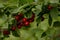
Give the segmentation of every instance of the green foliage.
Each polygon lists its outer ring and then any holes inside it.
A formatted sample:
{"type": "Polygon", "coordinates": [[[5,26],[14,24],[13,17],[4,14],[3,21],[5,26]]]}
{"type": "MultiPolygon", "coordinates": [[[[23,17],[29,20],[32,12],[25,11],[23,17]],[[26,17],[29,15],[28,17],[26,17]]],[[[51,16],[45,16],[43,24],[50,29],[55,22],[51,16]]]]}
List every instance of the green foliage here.
{"type": "Polygon", "coordinates": [[[43,32],[41,37],[45,37],[46,36],[46,32],[43,32]]]}
{"type": "Polygon", "coordinates": [[[57,8],[56,7],[52,9],[50,13],[50,14],[52,18],[53,19],[57,19],[58,15],[58,13],[59,13],[57,8]]]}
{"type": "Polygon", "coordinates": [[[52,18],[49,14],[49,18],[48,21],[50,27],[52,23],[52,18]]]}
{"type": "Polygon", "coordinates": [[[12,35],[16,37],[20,37],[20,35],[16,32],[18,31],[12,31],[12,35]]]}
{"type": "Polygon", "coordinates": [[[56,27],[60,27],[60,22],[59,21],[55,21],[57,22],[54,22],[53,26],[56,27]]]}
{"type": "MultiPolygon", "coordinates": [[[[16,26],[16,24],[17,23],[14,17],[12,17],[13,14],[18,14],[18,12],[22,12],[24,14],[24,17],[30,18],[32,14],[33,11],[36,15],[35,16],[34,22],[30,23],[30,27],[28,26],[28,28],[27,27],[25,29],[24,28],[21,28],[20,30],[12,31],[12,34],[10,34],[8,38],[5,39],[6,40],[7,39],[7,40],[45,40],[49,38],[53,39],[52,37],[54,37],[55,34],[54,33],[56,33],[56,32],[59,33],[56,31],[57,29],[56,28],[60,27],[60,16],[58,16],[59,15],[59,12],[57,8],[57,6],[60,3],[58,2],[59,0],[54,1],[54,0],[39,0],[37,2],[33,3],[34,2],[34,0],[0,0],[0,26],[2,26],[2,29],[4,29],[4,28],[8,28],[9,31],[11,31],[10,29],[12,25],[15,25],[16,26]],[[47,5],[48,4],[48,2],[51,2],[52,7],[53,6],[54,8],[49,13],[47,13],[48,15],[45,15],[48,16],[47,18],[44,17],[44,14],[42,15],[43,12],[42,10],[46,11],[46,8],[44,8],[44,5],[47,5]],[[41,21],[41,15],[45,18],[44,21],[41,21]],[[40,13],[40,16],[37,16],[40,13]],[[42,14],[41,11],[42,11],[42,14]],[[35,4],[35,3],[37,3],[35,4]],[[43,5],[43,4],[45,4],[43,5]],[[52,23],[54,23],[52,24],[52,23]],[[11,24],[13,24],[11,25],[11,24]],[[25,29],[27,29],[25,30],[25,29]],[[17,37],[19,37],[17,38],[17,37]],[[51,27],[52,26],[52,27],[51,27]],[[15,38],[16,37],[16,38],[15,38]]],[[[2,33],[1,35],[3,35],[2,33]]],[[[60,28],[59,29],[60,29],[60,28]]],[[[1,37],[0,37],[1,38],[1,37]]],[[[1,40],[1,39],[0,40],[1,40]]]]}

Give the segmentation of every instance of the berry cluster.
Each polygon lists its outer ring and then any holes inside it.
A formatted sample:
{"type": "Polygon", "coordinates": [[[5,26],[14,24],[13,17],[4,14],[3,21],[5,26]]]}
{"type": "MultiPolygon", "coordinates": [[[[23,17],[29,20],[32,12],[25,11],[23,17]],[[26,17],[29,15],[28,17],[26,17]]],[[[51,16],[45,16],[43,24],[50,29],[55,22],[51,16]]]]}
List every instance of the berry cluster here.
{"type": "Polygon", "coordinates": [[[30,23],[34,21],[35,14],[33,13],[32,12],[32,17],[30,18],[26,18],[22,16],[24,15],[20,14],[15,17],[15,19],[18,21],[17,24],[18,22],[17,27],[20,28],[23,26],[29,26],[30,23]],[[19,15],[20,15],[20,16],[19,17],[19,15]]]}
{"type": "MultiPolygon", "coordinates": [[[[11,31],[15,31],[17,27],[19,29],[24,26],[29,26],[32,21],[33,23],[35,16],[35,14],[33,12],[31,18],[25,18],[23,14],[21,13],[17,15],[16,14],[15,19],[17,22],[16,26],[12,26],[10,29],[11,31]]],[[[9,35],[10,34],[10,30],[9,32],[6,28],[6,30],[3,30],[3,35],[9,35]]]]}
{"type": "Polygon", "coordinates": [[[4,29],[3,31],[3,35],[7,35],[7,37],[10,33],[11,32],[7,30],[9,29],[4,29]]]}

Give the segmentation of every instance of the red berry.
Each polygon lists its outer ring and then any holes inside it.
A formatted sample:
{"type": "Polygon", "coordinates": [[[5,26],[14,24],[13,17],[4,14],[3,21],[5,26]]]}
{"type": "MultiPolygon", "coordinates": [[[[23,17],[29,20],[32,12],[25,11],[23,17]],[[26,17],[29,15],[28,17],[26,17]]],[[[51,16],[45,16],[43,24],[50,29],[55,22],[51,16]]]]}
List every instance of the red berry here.
{"type": "Polygon", "coordinates": [[[19,19],[19,16],[17,16],[19,15],[15,16],[15,18],[18,22],[19,19]]]}
{"type": "Polygon", "coordinates": [[[17,26],[19,29],[24,25],[23,22],[20,22],[17,26]]]}
{"type": "Polygon", "coordinates": [[[7,30],[3,30],[3,34],[5,35],[9,35],[11,33],[7,30]]]}
{"type": "Polygon", "coordinates": [[[35,14],[33,13],[31,18],[34,18],[35,16],[35,14]]]}
{"type": "Polygon", "coordinates": [[[23,26],[25,24],[22,22],[18,25],[23,26]]]}
{"type": "Polygon", "coordinates": [[[14,27],[13,25],[11,28],[12,31],[15,31],[16,29],[15,25],[14,27]]]}
{"type": "Polygon", "coordinates": [[[19,30],[22,26],[20,25],[19,25],[17,26],[19,30]]]}
{"type": "Polygon", "coordinates": [[[48,10],[51,10],[52,8],[53,7],[49,5],[48,8],[48,10]]]}
{"type": "Polygon", "coordinates": [[[29,26],[30,23],[27,21],[23,24],[26,26],[29,26]]]}
{"type": "Polygon", "coordinates": [[[35,20],[30,18],[30,19],[27,21],[32,22],[35,20]]]}
{"type": "Polygon", "coordinates": [[[24,24],[24,22],[20,21],[17,23],[17,27],[18,25],[23,26],[24,24]]]}
{"type": "Polygon", "coordinates": [[[27,18],[23,18],[22,21],[25,22],[27,21],[27,18]]]}

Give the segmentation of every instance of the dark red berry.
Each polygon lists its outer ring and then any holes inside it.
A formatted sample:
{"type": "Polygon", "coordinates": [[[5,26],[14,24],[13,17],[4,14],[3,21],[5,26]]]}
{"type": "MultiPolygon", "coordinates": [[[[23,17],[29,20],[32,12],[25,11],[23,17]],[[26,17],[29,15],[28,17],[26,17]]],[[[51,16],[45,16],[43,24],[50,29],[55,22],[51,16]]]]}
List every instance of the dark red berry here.
{"type": "Polygon", "coordinates": [[[33,22],[34,20],[35,19],[30,19],[32,18],[28,19],[29,22],[33,22]]]}
{"type": "Polygon", "coordinates": [[[24,24],[25,26],[29,26],[30,22],[26,21],[24,24]]]}
{"type": "Polygon", "coordinates": [[[19,25],[22,26],[25,24],[22,22],[21,21],[19,25]]]}
{"type": "Polygon", "coordinates": [[[33,13],[31,18],[34,18],[35,16],[35,14],[33,13]]]}
{"type": "Polygon", "coordinates": [[[35,21],[33,20],[35,19],[32,19],[28,21],[32,22],[35,21]]]}
{"type": "Polygon", "coordinates": [[[22,26],[20,25],[19,25],[17,26],[19,30],[22,26]]]}
{"type": "Polygon", "coordinates": [[[15,16],[15,18],[18,22],[19,19],[19,16],[17,16],[19,15],[15,16]]]}
{"type": "Polygon", "coordinates": [[[19,14],[18,14],[21,20],[24,16],[22,13],[19,14]]]}
{"type": "Polygon", "coordinates": [[[24,22],[21,21],[21,20],[17,23],[17,27],[18,25],[23,26],[24,26],[24,22]]]}
{"type": "Polygon", "coordinates": [[[11,28],[12,31],[15,31],[16,29],[15,25],[14,27],[13,25],[11,28]]]}
{"type": "Polygon", "coordinates": [[[25,22],[27,21],[27,18],[23,18],[22,21],[25,22]]]}
{"type": "Polygon", "coordinates": [[[7,30],[3,30],[3,34],[5,35],[9,35],[11,33],[7,30]]]}
{"type": "Polygon", "coordinates": [[[19,29],[24,25],[23,22],[20,22],[17,26],[19,29]]]}
{"type": "Polygon", "coordinates": [[[41,21],[44,21],[44,17],[41,17],[41,21]]]}
{"type": "Polygon", "coordinates": [[[48,8],[48,10],[51,10],[52,8],[53,7],[49,5],[48,8]]]}

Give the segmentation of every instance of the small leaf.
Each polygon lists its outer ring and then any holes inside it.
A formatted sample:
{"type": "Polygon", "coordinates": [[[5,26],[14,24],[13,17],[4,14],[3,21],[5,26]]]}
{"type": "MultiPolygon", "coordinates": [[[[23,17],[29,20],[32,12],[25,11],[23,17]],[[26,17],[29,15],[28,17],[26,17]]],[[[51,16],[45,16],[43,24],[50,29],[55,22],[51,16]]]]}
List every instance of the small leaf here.
{"type": "Polygon", "coordinates": [[[13,20],[12,21],[12,25],[16,25],[17,21],[15,19],[13,20]]]}
{"type": "Polygon", "coordinates": [[[22,29],[26,29],[25,30],[30,28],[30,24],[29,26],[26,26],[22,29]]]}
{"type": "Polygon", "coordinates": [[[59,0],[49,0],[51,4],[52,3],[59,3],[59,0]]]}
{"type": "Polygon", "coordinates": [[[1,37],[0,40],[4,40],[4,37],[1,37]]]}
{"type": "Polygon", "coordinates": [[[38,17],[36,21],[37,21],[37,27],[41,21],[41,17],[38,17]]]}
{"type": "Polygon", "coordinates": [[[8,24],[8,28],[9,32],[12,26],[11,24],[8,24]]]}
{"type": "Polygon", "coordinates": [[[4,6],[1,2],[0,4],[0,8],[3,8],[4,6]]]}
{"type": "Polygon", "coordinates": [[[60,27],[60,22],[59,21],[55,21],[57,22],[54,22],[53,26],[56,27],[60,27]]]}
{"type": "Polygon", "coordinates": [[[59,13],[57,8],[56,7],[54,8],[50,11],[50,14],[53,20],[54,18],[56,20],[58,16],[59,13]]]}
{"type": "Polygon", "coordinates": [[[47,35],[46,32],[43,32],[41,38],[46,36],[47,35]]]}
{"type": "Polygon", "coordinates": [[[21,10],[21,9],[29,5],[30,4],[24,4],[24,5],[17,8],[11,11],[13,12],[10,13],[17,13],[23,10],[21,10]]]}
{"type": "Polygon", "coordinates": [[[8,17],[10,14],[10,12],[8,11],[5,13],[8,17]]]}
{"type": "Polygon", "coordinates": [[[48,21],[50,27],[52,23],[52,18],[49,14],[49,18],[48,21]]]}
{"type": "Polygon", "coordinates": [[[18,31],[12,31],[12,35],[16,37],[20,37],[20,35],[16,32],[18,31]]]}
{"type": "Polygon", "coordinates": [[[48,23],[48,19],[46,19],[40,23],[38,27],[42,30],[45,31],[47,30],[49,26],[48,23]]]}

